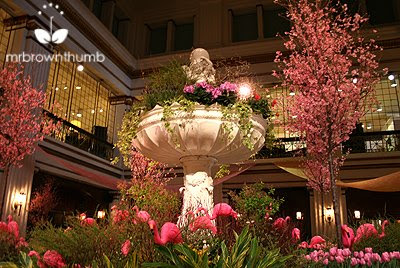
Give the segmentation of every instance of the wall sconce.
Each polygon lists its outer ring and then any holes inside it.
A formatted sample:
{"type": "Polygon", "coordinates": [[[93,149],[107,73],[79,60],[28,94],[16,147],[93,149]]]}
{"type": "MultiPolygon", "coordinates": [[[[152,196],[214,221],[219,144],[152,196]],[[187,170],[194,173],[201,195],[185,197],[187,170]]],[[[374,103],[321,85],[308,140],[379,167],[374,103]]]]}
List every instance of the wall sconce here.
{"type": "Polygon", "coordinates": [[[22,192],[15,194],[14,205],[14,211],[15,213],[18,209],[18,216],[20,216],[22,207],[23,205],[26,201],[26,194],[22,192]]]}
{"type": "Polygon", "coordinates": [[[103,210],[99,210],[97,213],[97,218],[99,219],[103,219],[105,216],[105,211],[103,210]]]}
{"type": "Polygon", "coordinates": [[[354,214],[355,219],[360,219],[361,218],[361,214],[360,211],[356,210],[355,209],[354,214]]]}
{"type": "Polygon", "coordinates": [[[329,224],[333,222],[334,216],[334,212],[332,208],[328,207],[325,210],[325,219],[329,224]]]}
{"type": "Polygon", "coordinates": [[[303,219],[302,212],[298,211],[297,213],[296,211],[296,219],[298,220],[302,220],[303,219]]]}

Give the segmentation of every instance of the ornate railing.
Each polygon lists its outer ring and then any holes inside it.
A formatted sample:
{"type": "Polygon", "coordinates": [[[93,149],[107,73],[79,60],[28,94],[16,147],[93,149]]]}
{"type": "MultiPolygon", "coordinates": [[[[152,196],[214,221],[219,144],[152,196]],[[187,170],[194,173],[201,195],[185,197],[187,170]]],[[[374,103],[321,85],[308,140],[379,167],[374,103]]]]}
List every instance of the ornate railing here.
{"type": "MultiPolygon", "coordinates": [[[[343,144],[343,152],[358,153],[381,152],[400,151],[400,130],[394,131],[368,132],[352,135],[348,141],[343,144]]],[[[256,157],[259,158],[274,158],[287,157],[300,156],[304,155],[306,151],[305,143],[294,137],[292,138],[280,138],[275,140],[271,148],[262,148],[256,157]]]]}
{"type": "Polygon", "coordinates": [[[46,115],[54,121],[57,121],[61,123],[61,128],[57,132],[52,134],[51,136],[56,139],[71,145],[75,147],[107,160],[110,160],[113,156],[113,144],[110,143],[98,137],[93,134],[78,127],[69,122],[58,117],[50,113],[46,112],[46,115]]]}

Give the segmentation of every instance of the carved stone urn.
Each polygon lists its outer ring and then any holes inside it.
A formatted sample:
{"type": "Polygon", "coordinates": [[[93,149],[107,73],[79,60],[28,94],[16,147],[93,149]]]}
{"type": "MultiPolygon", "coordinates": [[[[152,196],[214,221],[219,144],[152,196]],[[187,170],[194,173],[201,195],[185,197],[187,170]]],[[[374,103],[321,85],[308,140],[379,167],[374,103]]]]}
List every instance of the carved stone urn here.
{"type": "Polygon", "coordinates": [[[213,180],[211,176],[211,167],[216,164],[228,164],[240,162],[246,160],[263,147],[265,140],[265,130],[268,122],[258,115],[252,115],[250,119],[253,127],[248,134],[254,147],[250,149],[244,143],[238,120],[224,118],[219,105],[215,104],[207,107],[203,105],[195,105],[194,109],[189,112],[184,111],[179,103],[174,103],[169,109],[168,118],[164,118],[163,107],[157,106],[143,115],[138,126],[137,135],[133,142],[135,147],[146,156],[160,162],[172,165],[182,165],[184,173],[183,209],[178,225],[183,226],[185,222],[185,216],[188,211],[193,211],[202,206],[212,212],[213,205],[213,180]],[[229,126],[229,131],[227,131],[225,126],[229,126]]]}

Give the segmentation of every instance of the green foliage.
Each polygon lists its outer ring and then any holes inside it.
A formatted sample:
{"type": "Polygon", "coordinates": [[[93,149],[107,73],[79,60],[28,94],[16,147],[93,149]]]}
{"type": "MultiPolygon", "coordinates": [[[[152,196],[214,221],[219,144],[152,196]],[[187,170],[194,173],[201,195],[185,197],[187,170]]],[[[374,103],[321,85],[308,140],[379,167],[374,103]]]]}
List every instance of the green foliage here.
{"type": "MultiPolygon", "coordinates": [[[[0,261],[14,261],[18,259],[20,250],[24,250],[26,248],[21,247],[19,248],[17,247],[18,243],[18,239],[16,239],[14,234],[12,232],[8,232],[1,229],[0,230],[0,261]]],[[[7,224],[6,227],[4,228],[7,228],[7,224]]]]}
{"type": "Polygon", "coordinates": [[[265,222],[264,216],[268,210],[269,215],[273,215],[280,210],[279,208],[283,201],[283,199],[277,199],[273,197],[275,189],[270,188],[267,193],[264,190],[265,186],[262,182],[249,185],[245,185],[239,194],[232,192],[228,193],[232,198],[234,202],[235,208],[240,215],[247,221],[265,222]]]}
{"type": "Polygon", "coordinates": [[[183,96],[183,87],[191,82],[188,78],[180,63],[175,60],[173,60],[150,75],[148,79],[148,83],[147,88],[143,96],[143,100],[142,104],[147,111],[153,109],[157,104],[163,106],[166,104],[178,99],[183,96]]]}
{"type": "Polygon", "coordinates": [[[127,238],[136,243],[132,243],[132,251],[136,251],[138,257],[141,261],[154,259],[152,234],[146,223],[133,224],[131,220],[122,223],[114,224],[111,219],[100,222],[92,226],[82,225],[76,216],[68,219],[67,224],[69,228],[65,229],[64,228],[56,227],[49,223],[43,226],[39,226],[35,227],[31,234],[30,245],[33,249],[41,254],[47,250],[55,250],[62,255],[67,264],[79,264],[87,266],[95,261],[100,267],[104,267],[105,261],[103,254],[108,256],[114,265],[120,267],[128,261],[128,257],[123,256],[121,252],[121,246],[127,238]]]}
{"type": "Polygon", "coordinates": [[[363,250],[369,247],[373,248],[374,252],[379,253],[397,251],[400,249],[400,223],[393,222],[386,226],[385,231],[385,236],[381,238],[374,236],[369,237],[363,239],[357,243],[353,245],[354,250],[363,250]]]}
{"type": "Polygon", "coordinates": [[[268,119],[270,117],[271,113],[270,107],[267,99],[259,99],[261,100],[249,99],[247,103],[251,108],[254,113],[262,115],[262,116],[264,119],[268,119]]]}
{"type": "Polygon", "coordinates": [[[128,210],[135,206],[146,211],[151,215],[153,220],[155,220],[161,224],[162,223],[175,220],[180,211],[180,199],[177,193],[167,190],[164,185],[157,181],[149,179],[145,179],[141,180],[137,180],[128,187],[121,190],[121,198],[120,207],[128,210]]]}
{"type": "Polygon", "coordinates": [[[143,264],[143,267],[182,267],[186,268],[190,267],[203,268],[209,267],[224,268],[235,268],[246,267],[250,268],[279,267],[285,267],[285,264],[292,256],[281,256],[278,249],[272,251],[264,252],[256,237],[253,238],[246,227],[239,236],[235,232],[235,244],[229,249],[223,241],[217,251],[220,253],[216,260],[210,259],[209,252],[213,249],[208,249],[200,253],[184,244],[175,245],[171,247],[159,247],[157,248],[164,256],[168,261],[168,263],[147,263],[143,264]]]}

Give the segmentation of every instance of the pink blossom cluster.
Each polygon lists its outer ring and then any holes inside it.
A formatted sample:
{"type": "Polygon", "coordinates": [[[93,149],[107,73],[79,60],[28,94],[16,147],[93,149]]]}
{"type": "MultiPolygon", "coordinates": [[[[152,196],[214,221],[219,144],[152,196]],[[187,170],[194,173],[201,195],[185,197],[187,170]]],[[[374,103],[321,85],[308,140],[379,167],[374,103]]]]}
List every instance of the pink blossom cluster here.
{"type": "Polygon", "coordinates": [[[15,246],[16,250],[22,247],[26,247],[29,245],[28,244],[23,237],[20,237],[18,222],[14,221],[11,215],[10,214],[7,218],[8,223],[0,221],[0,241],[15,246]]]}
{"type": "Polygon", "coordinates": [[[398,251],[390,252],[383,252],[381,255],[373,252],[372,248],[367,248],[363,251],[357,251],[351,252],[351,250],[347,248],[343,249],[339,249],[336,247],[332,247],[327,251],[319,250],[315,250],[309,254],[304,256],[306,260],[308,260],[316,263],[320,263],[324,265],[329,265],[329,263],[334,263],[341,264],[349,261],[351,266],[364,265],[371,266],[375,263],[385,263],[390,262],[393,260],[400,260],[400,254],[398,251]]]}
{"type": "Polygon", "coordinates": [[[367,19],[357,14],[353,17],[347,13],[347,6],[338,4],[335,8],[327,4],[333,1],[285,0],[274,0],[287,9],[287,16],[291,21],[293,26],[287,34],[287,40],[284,45],[288,51],[288,56],[280,51],[276,52],[276,62],[282,71],[273,73],[292,94],[285,99],[285,109],[288,119],[288,129],[301,137],[307,146],[307,156],[311,157],[314,162],[309,164],[307,176],[311,178],[309,185],[317,190],[325,190],[335,186],[323,181],[336,177],[339,169],[343,162],[340,156],[341,144],[347,140],[359,120],[376,101],[374,94],[374,86],[380,79],[381,75],[376,55],[373,51],[380,49],[372,39],[368,40],[359,33],[360,27],[367,19]],[[313,171],[320,168],[318,172],[313,171]]]}
{"type": "Polygon", "coordinates": [[[111,209],[113,213],[113,223],[118,223],[124,221],[129,218],[129,211],[127,210],[121,210],[117,208],[118,207],[114,205],[111,209]]]}
{"type": "Polygon", "coordinates": [[[46,97],[44,92],[33,87],[30,78],[24,76],[22,66],[18,65],[9,65],[0,72],[0,165],[0,169],[12,165],[20,165],[20,162],[25,156],[33,153],[35,148],[35,144],[43,139],[45,134],[43,131],[52,131],[54,125],[50,122],[46,123],[43,119],[42,112],[45,102],[46,97]]]}
{"type": "Polygon", "coordinates": [[[200,82],[193,85],[188,85],[184,87],[184,93],[186,93],[193,94],[196,88],[200,88],[211,94],[213,99],[216,99],[224,93],[227,93],[232,92],[236,93],[238,87],[237,84],[229,82],[225,82],[219,86],[215,87],[211,85],[206,82],[200,82]]]}
{"type": "Polygon", "coordinates": [[[42,258],[38,252],[34,251],[30,251],[28,254],[29,257],[35,257],[37,260],[37,265],[41,268],[59,268],[66,267],[66,265],[63,259],[63,258],[57,251],[53,250],[48,250],[44,253],[43,258],[42,258]]]}

